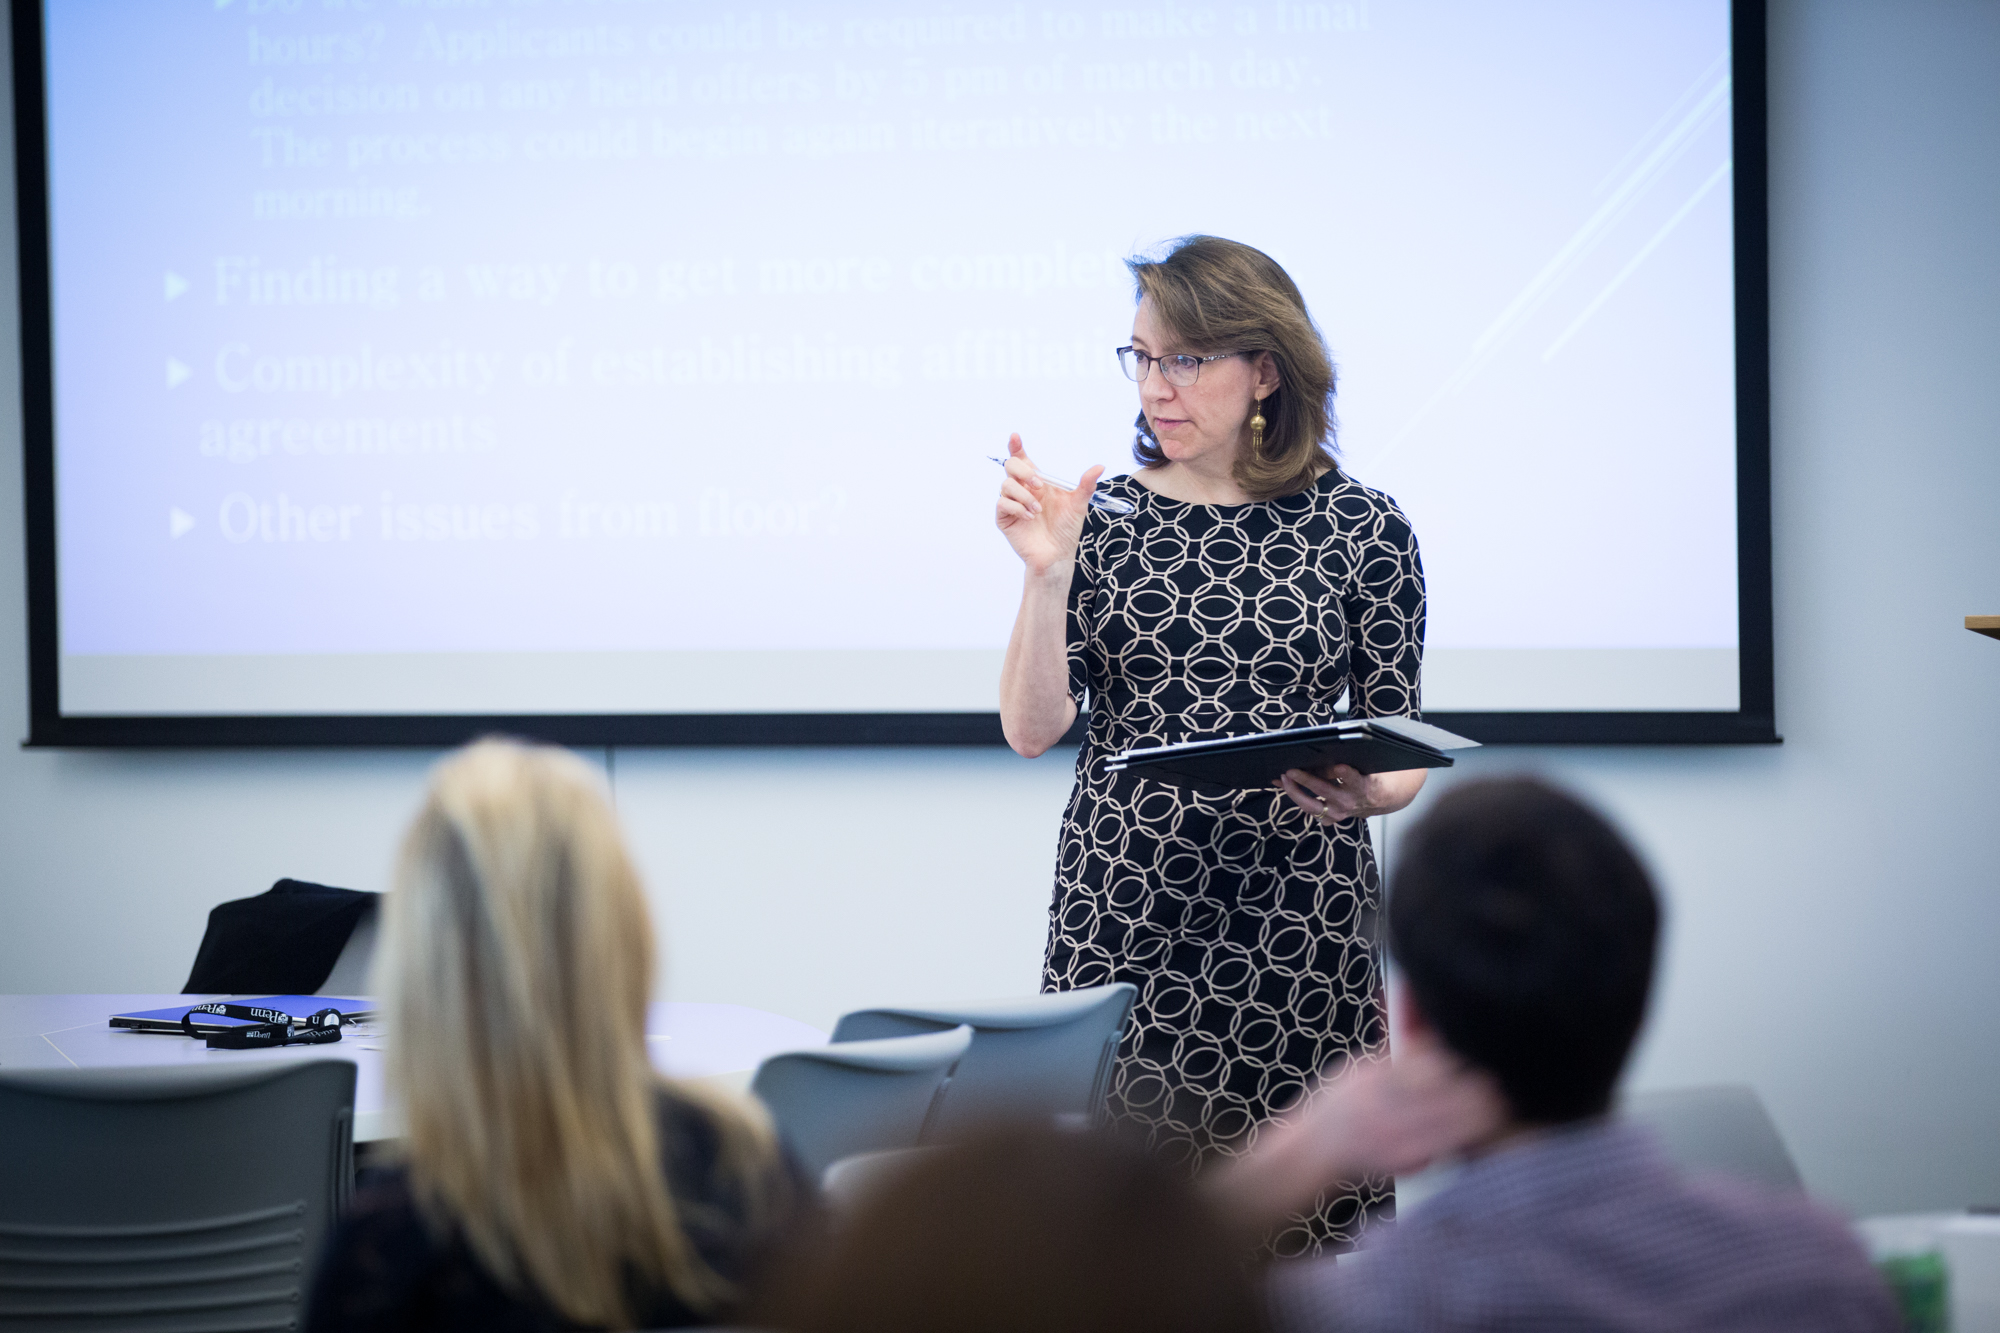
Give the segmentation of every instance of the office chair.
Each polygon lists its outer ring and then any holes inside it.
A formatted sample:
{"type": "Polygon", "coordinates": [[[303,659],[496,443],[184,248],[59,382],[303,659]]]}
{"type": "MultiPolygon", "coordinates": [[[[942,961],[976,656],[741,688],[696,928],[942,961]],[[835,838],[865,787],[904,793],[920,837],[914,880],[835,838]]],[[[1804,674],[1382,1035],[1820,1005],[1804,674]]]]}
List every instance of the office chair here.
{"type": "Polygon", "coordinates": [[[354,1065],[340,1060],[256,1061],[217,1065],[75,1070],[0,1070],[0,1327],[169,1333],[195,1329],[261,1330],[297,1328],[318,1254],[351,1186],[354,1065]]]}
{"type": "Polygon", "coordinates": [[[940,1146],[921,1146],[916,1148],[896,1149],[861,1153],[835,1160],[823,1173],[820,1182],[821,1200],[835,1217],[854,1212],[860,1204],[900,1177],[903,1172],[946,1149],[940,1146]]]}
{"type": "Polygon", "coordinates": [[[1803,1181],[1778,1131],[1754,1090],[1744,1084],[1633,1092],[1621,1101],[1619,1116],[1650,1128],[1670,1158],[1686,1170],[1718,1172],[1770,1188],[1802,1191],[1803,1181]]]}
{"type": "Polygon", "coordinates": [[[277,995],[343,994],[348,992],[323,989],[338,966],[344,982],[366,984],[367,957],[345,958],[350,943],[359,943],[372,955],[374,921],[379,908],[380,895],[281,878],[264,894],[220,904],[213,909],[183,993],[204,994],[277,995]]]}
{"type": "Polygon", "coordinates": [[[978,1124],[1013,1119],[1077,1116],[1094,1124],[1103,1114],[1113,1061],[1137,992],[1133,984],[1119,984],[1005,1000],[932,1008],[890,1008],[855,1011],[838,1020],[832,1043],[934,1032],[962,1024],[973,1028],[972,1042],[926,1135],[927,1142],[953,1137],[978,1124]]]}
{"type": "Polygon", "coordinates": [[[831,1163],[858,1153],[916,1146],[945,1085],[973,1040],[970,1028],[962,1026],[922,1035],[853,1042],[774,1055],[763,1062],[752,1081],[752,1091],[768,1106],[780,1133],[809,1177],[817,1182],[831,1163]]]}
{"type": "Polygon", "coordinates": [[[317,995],[344,997],[365,997],[373,995],[371,975],[381,914],[378,905],[372,903],[362,913],[324,981],[310,993],[317,995]]]}

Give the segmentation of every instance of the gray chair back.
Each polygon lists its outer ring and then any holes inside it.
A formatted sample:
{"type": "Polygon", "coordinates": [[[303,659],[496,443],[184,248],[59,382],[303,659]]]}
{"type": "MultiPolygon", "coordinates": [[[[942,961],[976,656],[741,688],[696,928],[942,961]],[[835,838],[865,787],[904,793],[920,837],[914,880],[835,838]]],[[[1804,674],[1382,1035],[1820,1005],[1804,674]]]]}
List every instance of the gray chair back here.
{"type": "Polygon", "coordinates": [[[200,1329],[297,1329],[319,1251],[351,1188],[354,1064],[339,1060],[232,1060],[212,1065],[0,1072],[0,1329],[127,1330],[152,1333],[200,1329]]]}
{"type": "Polygon", "coordinates": [[[1006,1000],[929,1008],[889,1008],[858,1011],[844,1016],[834,1028],[832,1043],[941,1031],[962,1024],[973,1029],[972,1046],[959,1067],[926,1135],[930,1141],[951,1137],[975,1125],[1004,1120],[1081,1116],[1093,1123],[1102,1117],[1115,1055],[1136,996],[1136,988],[1127,982],[1006,1000]]]}
{"type": "Polygon", "coordinates": [[[752,1090],[767,1106],[779,1131],[810,1178],[817,1182],[831,1163],[854,1154],[917,1146],[934,1105],[972,1041],[972,1030],[962,1026],[923,1035],[851,1043],[778,1054],[763,1061],[752,1082],[752,1090]]]}
{"type": "Polygon", "coordinates": [[[1630,1093],[1620,1105],[1619,1116],[1649,1127],[1671,1159],[1687,1170],[1723,1173],[1752,1183],[1783,1190],[1802,1190],[1803,1180],[1776,1127],[1754,1090],[1746,1085],[1721,1085],[1630,1093]]]}
{"type": "Polygon", "coordinates": [[[326,979],[314,993],[334,997],[368,997],[373,995],[372,970],[379,930],[380,911],[363,914],[348,938],[326,979]]]}
{"type": "Polygon", "coordinates": [[[837,1160],[823,1173],[820,1183],[821,1198],[835,1214],[852,1213],[859,1203],[893,1181],[905,1171],[945,1149],[933,1146],[862,1153],[837,1160]]]}

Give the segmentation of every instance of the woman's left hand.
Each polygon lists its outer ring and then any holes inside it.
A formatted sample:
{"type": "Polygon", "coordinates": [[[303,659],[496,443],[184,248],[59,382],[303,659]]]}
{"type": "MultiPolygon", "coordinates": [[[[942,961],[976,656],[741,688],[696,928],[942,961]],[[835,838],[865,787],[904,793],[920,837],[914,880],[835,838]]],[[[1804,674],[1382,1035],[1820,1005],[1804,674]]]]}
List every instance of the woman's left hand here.
{"type": "Polygon", "coordinates": [[[1336,765],[1316,773],[1301,769],[1288,770],[1275,783],[1303,812],[1327,825],[1346,820],[1393,813],[1408,806],[1422,788],[1428,771],[1422,768],[1365,775],[1346,765],[1336,765]]]}

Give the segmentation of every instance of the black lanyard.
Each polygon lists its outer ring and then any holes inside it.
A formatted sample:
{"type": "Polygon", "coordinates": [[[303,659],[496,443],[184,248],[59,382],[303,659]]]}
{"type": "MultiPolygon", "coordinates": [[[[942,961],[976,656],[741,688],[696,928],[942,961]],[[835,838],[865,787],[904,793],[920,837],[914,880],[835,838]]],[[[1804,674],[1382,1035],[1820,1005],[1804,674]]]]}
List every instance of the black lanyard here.
{"type": "Polygon", "coordinates": [[[221,1002],[210,1002],[192,1006],[180,1021],[185,1034],[191,1037],[205,1037],[208,1048],[243,1049],[300,1044],[320,1044],[341,1041],[342,1014],[330,1007],[301,1018],[270,1008],[221,1002]],[[209,1032],[198,1031],[192,1021],[197,1012],[258,1021],[209,1032]]]}

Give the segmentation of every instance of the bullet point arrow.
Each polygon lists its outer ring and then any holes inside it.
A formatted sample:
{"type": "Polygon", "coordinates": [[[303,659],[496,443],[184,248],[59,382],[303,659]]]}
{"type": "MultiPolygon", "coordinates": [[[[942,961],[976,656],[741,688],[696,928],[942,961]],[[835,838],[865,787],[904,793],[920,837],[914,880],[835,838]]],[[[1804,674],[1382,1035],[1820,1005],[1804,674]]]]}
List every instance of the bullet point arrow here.
{"type": "Polygon", "coordinates": [[[164,300],[171,302],[185,293],[189,287],[188,281],[173,271],[167,271],[164,276],[164,300]]]}
{"type": "Polygon", "coordinates": [[[166,385],[170,388],[176,387],[191,376],[190,368],[176,359],[169,357],[166,363],[166,385]]]}
{"type": "Polygon", "coordinates": [[[196,526],[196,518],[177,507],[170,507],[169,518],[170,537],[179,538],[196,526]]]}

